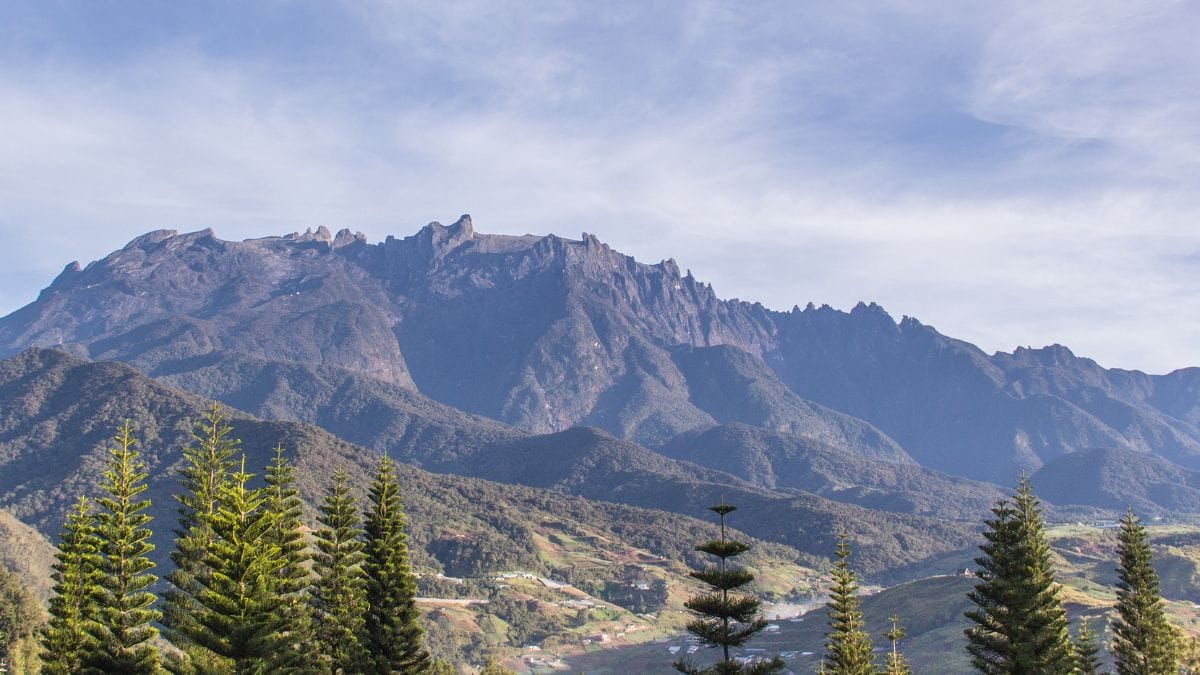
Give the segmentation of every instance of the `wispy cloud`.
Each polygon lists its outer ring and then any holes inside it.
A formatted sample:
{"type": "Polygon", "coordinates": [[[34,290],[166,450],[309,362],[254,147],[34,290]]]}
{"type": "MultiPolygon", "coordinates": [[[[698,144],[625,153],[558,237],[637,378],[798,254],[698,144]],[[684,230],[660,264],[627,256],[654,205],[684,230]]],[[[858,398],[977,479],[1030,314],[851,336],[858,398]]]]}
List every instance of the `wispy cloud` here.
{"type": "Polygon", "coordinates": [[[353,3],[338,8],[324,3],[264,3],[224,23],[159,8],[145,17],[110,17],[114,33],[98,43],[78,21],[79,7],[19,12],[0,47],[0,227],[13,245],[0,250],[9,277],[0,287],[0,311],[26,303],[68,259],[94,259],[147,229],[214,227],[227,238],[258,236],[325,224],[362,229],[375,239],[469,210],[484,231],[576,234],[584,229],[643,260],[672,256],[723,293],[783,308],[813,300],[844,307],[870,299],[992,349],[1061,341],[1106,364],[1161,370],[1200,362],[1200,310],[1194,271],[1198,125],[1194,35],[1198,13],[1185,3],[1037,8],[1024,4],[967,11],[954,5],[919,11],[906,4],[808,8],[792,3],[733,6],[726,3],[353,3]]]}

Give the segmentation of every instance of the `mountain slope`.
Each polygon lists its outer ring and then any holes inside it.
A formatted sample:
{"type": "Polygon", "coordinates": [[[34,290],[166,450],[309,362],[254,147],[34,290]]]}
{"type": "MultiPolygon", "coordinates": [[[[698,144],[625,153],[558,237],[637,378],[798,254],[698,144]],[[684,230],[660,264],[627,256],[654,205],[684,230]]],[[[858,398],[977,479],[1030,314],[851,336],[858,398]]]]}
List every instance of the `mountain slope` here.
{"type": "Polygon", "coordinates": [[[51,578],[52,569],[57,551],[42,534],[19,520],[5,509],[0,509],[0,566],[15,573],[24,586],[39,600],[45,602],[51,597],[54,582],[51,578]]]}
{"type": "Polygon", "coordinates": [[[1158,515],[1200,514],[1200,472],[1183,468],[1158,457],[1121,448],[1097,448],[1070,453],[1048,463],[1030,477],[1042,498],[1060,505],[1087,505],[1118,511],[1131,507],[1141,514],[1158,515]]]}
{"type": "MultiPolygon", "coordinates": [[[[120,419],[130,419],[136,428],[141,453],[149,472],[147,497],[151,499],[158,561],[164,562],[175,517],[173,499],[182,448],[192,424],[208,407],[208,401],[156,382],[123,364],[85,362],[52,350],[31,350],[0,362],[0,507],[47,535],[57,535],[65,511],[78,495],[90,493],[103,461],[103,445],[120,419]]],[[[590,501],[553,492],[427,472],[402,464],[399,470],[416,563],[422,568],[463,573],[486,563],[544,571],[531,544],[531,524],[539,522],[574,524],[612,534],[621,540],[674,559],[692,559],[695,532],[714,533],[711,525],[687,516],[590,501]]],[[[378,456],[304,423],[260,421],[238,411],[230,411],[235,437],[241,439],[249,468],[265,466],[276,444],[281,444],[296,461],[300,493],[308,505],[317,503],[334,468],[345,468],[361,496],[378,456]]],[[[774,555],[796,555],[793,550],[766,543],[760,546],[774,555]]]]}
{"type": "MultiPolygon", "coordinates": [[[[469,514],[489,533],[487,545],[518,561],[531,555],[517,530],[493,522],[488,505],[500,495],[519,494],[526,503],[574,495],[688,515],[699,514],[725,497],[745,511],[745,532],[761,539],[783,543],[822,556],[836,530],[845,528],[855,541],[866,542],[863,570],[876,571],[897,563],[906,563],[967,545],[974,537],[972,526],[917,516],[883,513],[807,495],[762,490],[721,472],[669,459],[633,443],[591,429],[574,429],[552,435],[501,439],[479,447],[461,447],[458,455],[441,457],[434,467],[519,486],[430,474],[403,466],[404,487],[410,489],[414,521],[422,517],[425,528],[443,528],[469,514]]],[[[56,531],[70,500],[89,489],[103,461],[103,445],[118,420],[130,419],[137,428],[151,480],[147,492],[160,522],[173,522],[171,499],[182,446],[191,424],[207,406],[206,400],[152,380],[124,364],[85,362],[57,351],[32,349],[0,363],[0,505],[47,534],[56,531]]],[[[302,495],[313,504],[334,467],[348,467],[361,488],[376,455],[311,426],[292,422],[265,422],[235,411],[232,422],[251,467],[264,466],[276,443],[296,453],[302,495]]],[[[415,537],[425,544],[433,534],[427,529],[415,537]]],[[[614,512],[608,515],[619,520],[630,516],[614,512]]]]}
{"type": "Polygon", "coordinates": [[[1005,494],[994,485],[954,477],[913,465],[879,461],[865,458],[806,436],[776,432],[743,424],[733,423],[682,433],[659,450],[662,454],[727,472],[766,489],[790,488],[875,509],[978,521],[1005,494]]]}
{"type": "Polygon", "coordinates": [[[424,396],[410,388],[337,367],[265,360],[239,353],[213,352],[204,356],[160,363],[151,373],[156,379],[263,418],[314,424],[345,440],[379,452],[385,452],[416,466],[450,467],[457,456],[499,440],[522,437],[526,434],[496,421],[462,412],[424,396]]]}

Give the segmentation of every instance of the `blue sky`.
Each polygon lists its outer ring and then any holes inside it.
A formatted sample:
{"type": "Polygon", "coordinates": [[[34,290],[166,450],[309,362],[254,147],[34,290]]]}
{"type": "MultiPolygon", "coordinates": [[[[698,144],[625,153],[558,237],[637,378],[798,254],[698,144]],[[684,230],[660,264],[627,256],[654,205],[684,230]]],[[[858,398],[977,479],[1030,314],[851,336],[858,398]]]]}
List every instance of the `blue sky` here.
{"type": "Polygon", "coordinates": [[[70,260],[95,260],[146,230],[212,228],[229,240],[325,226],[362,230],[373,241],[470,212],[480,232],[577,235],[584,230],[645,262],[671,256],[721,293],[783,308],[812,301],[849,309],[857,300],[878,301],[896,317],[910,315],[989,350],[1062,343],[1106,365],[1162,372],[1200,362],[1200,42],[1200,7],[1185,2],[1037,3],[368,2],[10,2],[0,4],[0,236],[0,314],[26,304],[70,260]]]}

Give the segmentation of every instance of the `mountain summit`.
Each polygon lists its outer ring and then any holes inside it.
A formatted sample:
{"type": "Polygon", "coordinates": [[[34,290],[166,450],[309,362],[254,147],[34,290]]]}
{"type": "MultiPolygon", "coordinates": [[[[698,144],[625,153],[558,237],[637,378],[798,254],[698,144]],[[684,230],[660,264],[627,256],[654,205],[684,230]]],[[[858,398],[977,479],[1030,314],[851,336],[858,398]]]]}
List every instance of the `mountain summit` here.
{"type": "MultiPolygon", "coordinates": [[[[213,397],[276,385],[219,378],[213,365],[231,358],[351,372],[529,432],[548,433],[583,424],[659,449],[681,434],[732,422],[806,438],[874,460],[904,463],[1001,483],[1078,448],[1115,447],[1149,453],[1200,470],[1199,370],[1189,369],[1164,376],[1105,369],[1060,347],[991,355],[908,317],[898,322],[876,304],[860,304],[847,313],[823,306],[776,313],[757,303],[724,300],[670,259],[653,265],[636,262],[586,233],[579,238],[480,234],[465,215],[449,226],[431,222],[413,235],[370,244],[361,234],[325,229],[237,242],[220,240],[211,230],[189,233],[152,231],[87,267],[69,265],[33,303],[0,320],[0,357],[32,346],[57,347],[89,358],[120,360],[213,397]]],[[[292,398],[302,404],[305,386],[293,384],[292,398]]]]}

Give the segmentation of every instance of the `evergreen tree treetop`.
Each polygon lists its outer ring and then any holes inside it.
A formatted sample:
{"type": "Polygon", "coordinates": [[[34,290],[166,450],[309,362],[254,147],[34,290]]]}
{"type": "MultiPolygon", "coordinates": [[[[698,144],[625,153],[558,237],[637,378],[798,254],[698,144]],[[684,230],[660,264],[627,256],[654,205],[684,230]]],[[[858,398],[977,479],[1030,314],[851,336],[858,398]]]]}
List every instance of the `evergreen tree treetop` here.
{"type": "Polygon", "coordinates": [[[281,559],[280,564],[271,581],[282,604],[281,645],[272,657],[272,667],[276,670],[295,670],[304,664],[312,635],[312,618],[306,592],[312,581],[307,562],[311,557],[302,522],[303,503],[295,486],[296,470],[284,455],[282,446],[276,446],[274,456],[265,473],[266,493],[267,497],[264,507],[271,515],[275,524],[265,535],[265,544],[276,549],[281,559]]]}
{"type": "Polygon", "coordinates": [[[153,673],[159,669],[158,650],[150,644],[158,632],[153,625],[162,615],[152,607],[157,597],[147,589],[157,580],[149,571],[154,565],[147,555],[155,549],[151,543],[150,516],[144,512],[150,505],[149,501],[137,497],[146,490],[144,464],[140,461],[131,425],[128,419],[118,430],[108,451],[109,459],[99,486],[102,496],[97,499],[96,534],[99,541],[98,580],[94,597],[96,612],[95,621],[89,622],[89,631],[96,645],[85,657],[83,672],[153,673]]]}
{"type": "Polygon", "coordinates": [[[1075,672],[1079,675],[1099,675],[1101,666],[1100,649],[1095,631],[1091,629],[1088,621],[1084,618],[1081,622],[1074,644],[1075,672]]]}
{"type": "Polygon", "coordinates": [[[888,617],[892,627],[882,635],[891,642],[891,649],[884,664],[883,675],[911,675],[912,671],[904,656],[899,649],[899,642],[906,636],[906,632],[900,623],[900,618],[895,615],[888,617]]]}
{"type": "Polygon", "coordinates": [[[340,470],[335,472],[322,504],[318,519],[322,526],[315,534],[316,549],[313,568],[316,577],[312,593],[312,599],[316,623],[316,640],[323,666],[335,672],[350,673],[366,672],[371,665],[365,622],[369,607],[363,565],[366,558],[358,509],[349,487],[347,474],[340,470]]]}
{"type": "Polygon", "coordinates": [[[968,597],[977,607],[965,614],[973,625],[965,631],[973,666],[982,673],[1027,673],[1051,675],[1070,672],[1073,665],[1073,650],[1069,641],[1067,621],[1053,573],[1051,552],[1042,521],[1040,506],[1027,479],[1022,477],[1012,500],[1000,500],[992,510],[993,518],[986,521],[985,542],[980,548],[984,555],[976,559],[978,583],[968,597]]]}
{"type": "Polygon", "coordinates": [[[416,585],[410,562],[405,531],[406,524],[394,463],[385,456],[379,461],[369,494],[369,502],[365,517],[365,566],[368,611],[365,628],[369,638],[369,648],[377,670],[382,673],[421,673],[430,667],[430,658],[422,644],[424,632],[419,622],[421,614],[415,605],[416,585]]]}
{"type": "Polygon", "coordinates": [[[204,630],[197,635],[197,643],[232,662],[234,673],[259,673],[275,654],[286,646],[282,639],[285,630],[282,600],[273,577],[284,564],[279,548],[271,544],[269,536],[277,522],[274,514],[264,507],[267,501],[266,490],[246,487],[252,476],[245,472],[243,456],[241,470],[233,473],[229,482],[221,487],[218,505],[212,520],[213,541],[205,559],[211,572],[195,600],[206,610],[196,619],[204,630]]]}
{"type": "Polygon", "coordinates": [[[1113,654],[1119,675],[1156,675],[1177,672],[1178,660],[1176,632],[1167,621],[1160,590],[1159,578],[1152,564],[1152,553],[1145,529],[1138,518],[1130,508],[1122,518],[1118,534],[1117,601],[1117,616],[1113,623],[1113,654]]]}
{"type": "Polygon", "coordinates": [[[749,550],[749,545],[728,538],[724,517],[737,508],[723,502],[710,508],[719,516],[720,537],[696,546],[696,550],[717,557],[717,562],[689,574],[714,590],[691,598],[684,605],[699,617],[686,624],[688,629],[704,646],[721,647],[723,658],[707,669],[702,669],[683,659],[673,664],[675,669],[688,675],[736,673],[760,673],[764,675],[779,672],[785,667],[779,658],[744,667],[731,659],[730,648],[740,646],[767,627],[767,621],[759,615],[760,601],[751,595],[733,595],[729,593],[750,584],[754,577],[748,570],[733,565],[731,559],[749,550]]]}
{"type": "Polygon", "coordinates": [[[210,610],[199,603],[197,597],[211,581],[212,569],[210,555],[215,538],[214,524],[222,493],[231,481],[235,455],[240,442],[234,438],[224,409],[215,402],[191,430],[192,442],[182,449],[183,466],[180,472],[180,486],[174,497],[178,503],[179,518],[174,548],[170,555],[175,567],[167,577],[171,586],[165,593],[164,622],[168,639],[187,654],[192,668],[204,672],[218,672],[229,668],[212,650],[201,645],[216,640],[202,623],[216,620],[205,616],[210,610]]]}
{"type": "Polygon", "coordinates": [[[876,671],[872,642],[865,628],[865,624],[856,593],[858,589],[857,576],[849,564],[850,549],[845,532],[839,533],[829,601],[827,605],[831,631],[827,634],[826,651],[823,665],[825,672],[838,675],[873,675],[876,671]]]}
{"type": "Polygon", "coordinates": [[[100,541],[96,534],[91,502],[82,495],[73,506],[66,519],[58,547],[57,561],[51,578],[55,581],[54,596],[50,602],[50,620],[42,630],[43,671],[49,675],[64,675],[81,671],[85,653],[95,644],[87,629],[88,623],[96,613],[94,598],[98,593],[100,541]]]}

